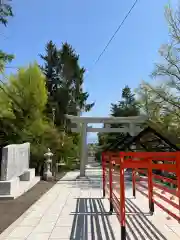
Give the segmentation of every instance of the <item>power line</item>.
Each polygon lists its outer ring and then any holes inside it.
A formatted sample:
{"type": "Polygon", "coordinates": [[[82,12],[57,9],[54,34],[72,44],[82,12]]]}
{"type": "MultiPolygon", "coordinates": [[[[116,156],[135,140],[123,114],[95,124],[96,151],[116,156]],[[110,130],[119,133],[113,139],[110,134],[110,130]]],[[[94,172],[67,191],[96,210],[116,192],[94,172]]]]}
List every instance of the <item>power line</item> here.
{"type": "MultiPolygon", "coordinates": [[[[114,39],[116,35],[124,24],[126,20],[129,16],[134,8],[138,2],[138,0],[135,0],[134,4],[131,7],[123,19],[114,33],[106,45],[102,51],[99,55],[94,63],[94,66],[93,67],[98,63],[100,59],[107,49],[111,43],[113,39],[114,39]]],[[[3,68],[8,69],[19,69],[19,67],[13,66],[6,66],[3,68]]]]}
{"type": "Polygon", "coordinates": [[[132,5],[130,9],[127,13],[122,21],[112,36],[106,45],[103,50],[100,54],[96,60],[94,64],[94,66],[97,64],[104,53],[107,49],[109,45],[110,45],[112,41],[115,37],[118,32],[123,25],[130,14],[138,2],[138,0],[136,0],[133,5],[132,5]]]}

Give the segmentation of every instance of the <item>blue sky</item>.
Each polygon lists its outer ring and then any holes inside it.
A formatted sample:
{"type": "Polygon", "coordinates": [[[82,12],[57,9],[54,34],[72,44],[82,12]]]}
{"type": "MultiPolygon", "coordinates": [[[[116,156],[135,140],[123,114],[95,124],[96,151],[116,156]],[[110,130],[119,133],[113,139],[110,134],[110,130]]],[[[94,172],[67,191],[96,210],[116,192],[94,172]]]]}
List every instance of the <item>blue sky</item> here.
{"type": "Polygon", "coordinates": [[[88,71],[85,81],[85,88],[90,94],[89,100],[97,102],[94,108],[90,113],[84,115],[93,116],[107,116],[109,113],[110,103],[120,100],[121,90],[126,84],[133,88],[137,87],[142,79],[149,80],[149,75],[153,68],[154,63],[159,61],[158,50],[161,44],[166,43],[169,38],[167,25],[164,16],[164,7],[168,1],[166,0],[154,0],[150,1],[144,0],[140,0],[111,44],[96,66],[93,68],[94,62],[135,0],[115,0],[111,1],[107,0],[91,0],[87,1],[83,0],[55,0],[51,1],[43,0],[33,0],[29,1],[19,0],[17,1],[13,0],[13,5],[15,17],[11,19],[6,29],[1,26],[1,48],[6,51],[15,54],[16,57],[12,64],[14,66],[24,66],[35,60],[40,61],[38,54],[43,53],[46,42],[52,40],[59,46],[66,41],[72,45],[80,56],[80,62],[88,71]]]}

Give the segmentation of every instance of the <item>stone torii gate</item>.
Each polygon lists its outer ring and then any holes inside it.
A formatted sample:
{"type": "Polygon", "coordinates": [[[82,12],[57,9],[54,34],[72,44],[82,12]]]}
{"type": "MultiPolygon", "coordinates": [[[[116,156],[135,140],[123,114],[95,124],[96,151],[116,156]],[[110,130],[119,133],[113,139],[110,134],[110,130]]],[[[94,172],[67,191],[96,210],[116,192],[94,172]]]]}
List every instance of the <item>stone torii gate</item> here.
{"type": "Polygon", "coordinates": [[[132,136],[138,135],[137,134],[141,131],[142,131],[141,125],[147,120],[147,117],[143,116],[122,117],[86,117],[80,116],[66,115],[66,118],[70,120],[73,125],[75,124],[78,126],[75,128],[71,128],[72,132],[80,132],[81,136],[81,142],[80,163],[80,178],[86,178],[85,172],[85,168],[87,159],[87,132],[104,132],[108,133],[112,132],[115,133],[119,132],[128,133],[132,136]],[[92,123],[93,124],[101,123],[105,125],[103,128],[98,128],[90,127],[87,125],[92,123]],[[122,126],[123,127],[116,128],[112,128],[111,129],[110,124],[121,124],[122,126]]]}

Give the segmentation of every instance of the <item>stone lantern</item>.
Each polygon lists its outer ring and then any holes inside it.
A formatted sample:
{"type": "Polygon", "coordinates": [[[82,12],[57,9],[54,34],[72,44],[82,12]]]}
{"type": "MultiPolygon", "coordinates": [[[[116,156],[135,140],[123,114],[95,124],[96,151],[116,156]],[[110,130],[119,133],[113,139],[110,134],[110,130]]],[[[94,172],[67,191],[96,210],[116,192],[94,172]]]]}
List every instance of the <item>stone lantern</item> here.
{"type": "Polygon", "coordinates": [[[48,149],[47,153],[44,154],[45,160],[45,166],[43,175],[44,179],[45,180],[47,181],[52,180],[52,160],[53,154],[49,148],[48,149]]]}

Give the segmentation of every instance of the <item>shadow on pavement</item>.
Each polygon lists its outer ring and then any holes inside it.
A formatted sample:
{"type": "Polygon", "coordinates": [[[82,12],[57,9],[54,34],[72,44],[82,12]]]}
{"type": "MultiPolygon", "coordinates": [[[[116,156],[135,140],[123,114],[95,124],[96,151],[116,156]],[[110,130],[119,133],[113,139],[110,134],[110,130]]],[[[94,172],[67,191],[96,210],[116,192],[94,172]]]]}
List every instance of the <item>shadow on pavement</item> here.
{"type": "Polygon", "coordinates": [[[133,202],[132,200],[128,199],[126,199],[126,211],[139,213],[140,214],[131,215],[127,214],[126,217],[126,224],[128,232],[127,240],[132,240],[130,239],[139,240],[168,240],[154,225],[146,216],[149,214],[144,214],[133,202]],[[130,232],[132,237],[130,237],[130,232]]]}
{"type": "Polygon", "coordinates": [[[81,240],[90,239],[94,240],[96,239],[100,240],[109,239],[114,240],[116,239],[114,235],[113,230],[108,218],[109,213],[106,212],[101,199],[95,198],[78,198],[77,200],[76,209],[75,213],[72,213],[73,216],[74,214],[74,218],[71,233],[71,238],[69,239],[81,240]],[[88,237],[91,236],[91,238],[88,237]]]}
{"type": "MultiPolygon", "coordinates": [[[[101,198],[77,198],[77,200],[75,212],[71,212],[71,215],[74,215],[73,224],[72,223],[71,235],[70,239],[77,240],[82,240],[89,239],[96,240],[94,239],[103,240],[116,240],[115,233],[119,233],[118,236],[120,236],[120,224],[112,225],[109,219],[109,213],[105,209],[101,198]]],[[[150,214],[146,213],[143,213],[133,202],[130,198],[126,200],[126,220],[127,236],[127,240],[168,240],[152,223],[147,217],[150,214]]]]}

